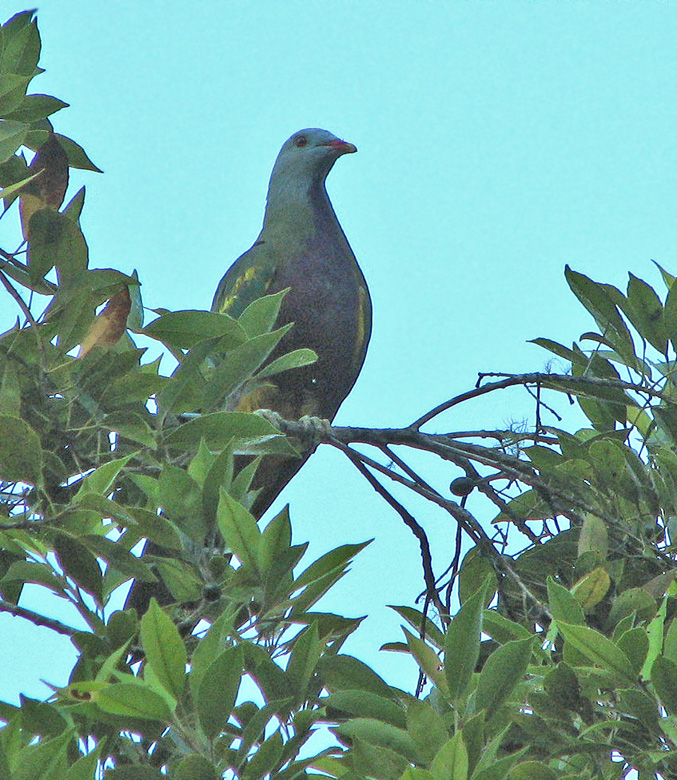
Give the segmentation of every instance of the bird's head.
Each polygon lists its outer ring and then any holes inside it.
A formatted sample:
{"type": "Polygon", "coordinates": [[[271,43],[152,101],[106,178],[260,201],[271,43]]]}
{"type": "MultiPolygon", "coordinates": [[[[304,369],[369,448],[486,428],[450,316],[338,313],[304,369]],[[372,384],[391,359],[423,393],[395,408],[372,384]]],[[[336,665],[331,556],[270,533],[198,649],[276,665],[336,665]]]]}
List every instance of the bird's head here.
{"type": "Polygon", "coordinates": [[[278,177],[293,177],[308,181],[317,180],[323,181],[331,169],[336,160],[343,154],[357,152],[356,146],[340,139],[328,131],[316,128],[308,128],[294,133],[283,145],[276,160],[271,179],[278,177]]]}

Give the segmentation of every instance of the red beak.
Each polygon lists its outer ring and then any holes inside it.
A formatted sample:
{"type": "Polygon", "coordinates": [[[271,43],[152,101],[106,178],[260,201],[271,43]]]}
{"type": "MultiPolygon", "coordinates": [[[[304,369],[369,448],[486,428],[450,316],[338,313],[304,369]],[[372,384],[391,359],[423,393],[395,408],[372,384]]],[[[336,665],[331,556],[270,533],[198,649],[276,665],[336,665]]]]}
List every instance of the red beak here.
{"type": "Polygon", "coordinates": [[[350,143],[339,139],[335,139],[335,140],[327,142],[324,145],[328,146],[334,149],[340,154],[352,153],[357,152],[357,147],[350,143]]]}

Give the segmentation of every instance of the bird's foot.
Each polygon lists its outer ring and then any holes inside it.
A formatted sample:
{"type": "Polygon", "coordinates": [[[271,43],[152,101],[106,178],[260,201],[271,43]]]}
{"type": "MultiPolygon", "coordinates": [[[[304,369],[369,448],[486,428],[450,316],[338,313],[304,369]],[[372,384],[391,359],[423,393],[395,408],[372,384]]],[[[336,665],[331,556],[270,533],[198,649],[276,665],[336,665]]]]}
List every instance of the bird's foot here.
{"type": "Polygon", "coordinates": [[[310,415],[304,415],[298,421],[297,425],[301,426],[301,436],[306,439],[309,443],[316,445],[330,436],[332,427],[330,420],[310,415]]]}
{"type": "Polygon", "coordinates": [[[283,424],[284,418],[277,412],[271,409],[264,408],[255,410],[254,413],[260,416],[269,422],[273,425],[281,430],[283,429],[283,424]]]}
{"type": "Polygon", "coordinates": [[[283,432],[302,440],[306,445],[314,447],[322,441],[326,440],[331,435],[331,422],[327,419],[306,414],[297,420],[287,420],[276,411],[269,409],[258,409],[255,413],[261,416],[283,432]]]}

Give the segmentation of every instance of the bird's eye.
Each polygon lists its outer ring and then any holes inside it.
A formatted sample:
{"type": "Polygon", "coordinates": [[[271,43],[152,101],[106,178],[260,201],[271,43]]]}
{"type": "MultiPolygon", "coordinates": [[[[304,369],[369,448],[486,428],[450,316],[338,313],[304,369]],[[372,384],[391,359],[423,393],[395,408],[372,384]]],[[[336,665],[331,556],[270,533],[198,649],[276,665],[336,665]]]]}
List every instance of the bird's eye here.
{"type": "Polygon", "coordinates": [[[296,147],[301,148],[307,145],[307,139],[305,135],[299,135],[294,139],[294,143],[296,147]]]}

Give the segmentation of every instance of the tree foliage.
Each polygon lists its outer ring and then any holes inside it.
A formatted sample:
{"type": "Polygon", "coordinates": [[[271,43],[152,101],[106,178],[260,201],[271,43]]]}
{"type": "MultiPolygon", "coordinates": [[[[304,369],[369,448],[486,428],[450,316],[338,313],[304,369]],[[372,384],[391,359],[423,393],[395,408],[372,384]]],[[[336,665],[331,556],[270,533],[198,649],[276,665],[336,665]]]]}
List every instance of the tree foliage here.
{"type": "Polygon", "coordinates": [[[567,269],[566,280],[597,326],[570,347],[542,338],[535,340],[567,365],[566,372],[490,377],[402,429],[332,428],[320,439],[342,450],[409,527],[421,545],[424,607],[395,606],[403,622],[403,639],[385,638],[387,649],[412,656],[421,671],[414,692],[386,682],[363,662],[340,651],[360,620],[321,611],[317,604],[366,545],[343,545],[309,563],[305,544],[294,543],[287,509],[262,527],[250,513],[252,477],[260,456],[291,453],[307,434],[301,424],[222,410],[229,394],[314,358],[306,349],[266,362],[286,329],[274,329],[281,296],[261,297],[236,319],[206,311],[157,311],[145,326],[138,277],[92,266],[80,224],[84,188],[63,207],[71,167],[98,171],[78,144],[56,133],[49,118],[67,104],[55,98],[27,92],[39,69],[40,39],[32,11],[13,16],[0,30],[0,179],[7,220],[17,216],[24,239],[17,251],[0,250],[0,279],[17,323],[0,336],[0,609],[70,637],[79,654],[68,684],[43,702],[23,697],[19,706],[0,704],[0,776],[16,780],[136,779],[295,778],[320,775],[347,780],[555,780],[623,777],[634,767],[642,778],[677,776],[677,603],[673,539],[677,514],[677,284],[662,268],[665,296],[631,273],[626,292],[567,269]],[[430,433],[425,430],[446,410],[508,387],[520,387],[535,397],[535,420],[519,429],[430,433]],[[454,518],[458,528],[455,551],[443,575],[423,528],[402,501],[403,487],[424,497],[454,518]],[[132,579],[165,584],[169,603],[153,601],[144,615],[111,607],[113,593],[132,579]],[[81,622],[61,622],[20,605],[28,582],[62,598],[81,622]],[[436,489],[411,466],[418,449],[434,454],[460,472],[448,491],[436,489]],[[553,407],[575,401],[586,422],[580,430],[567,430],[553,407]],[[154,344],[175,366],[167,376],[139,344],[154,344]],[[330,729],[337,740],[320,752],[308,740],[319,728],[330,729]],[[159,544],[168,554],[137,556],[140,540],[159,544]],[[23,150],[36,152],[29,166],[23,150]]]}

